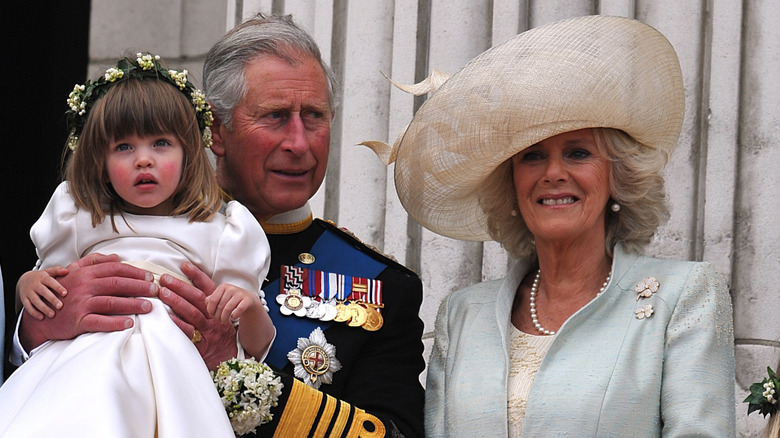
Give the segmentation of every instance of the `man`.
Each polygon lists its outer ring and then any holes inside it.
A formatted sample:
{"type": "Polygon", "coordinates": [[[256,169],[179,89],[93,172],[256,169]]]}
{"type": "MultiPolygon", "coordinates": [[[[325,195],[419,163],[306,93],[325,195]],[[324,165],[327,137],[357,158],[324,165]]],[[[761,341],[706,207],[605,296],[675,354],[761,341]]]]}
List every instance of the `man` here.
{"type": "MultiPolygon", "coordinates": [[[[413,272],[368,248],[352,236],[326,222],[313,219],[308,202],[320,186],[325,175],[334,107],[334,79],[312,38],[286,17],[259,17],[246,22],[229,32],[210,50],[204,68],[204,84],[215,115],[212,131],[219,183],[234,198],[245,204],[264,227],[272,249],[271,269],[264,289],[278,335],[265,361],[283,374],[284,390],[272,422],[257,429],[260,436],[423,436],[423,391],[418,378],[424,367],[421,338],[423,326],[418,314],[422,298],[422,283],[413,272]]],[[[132,319],[121,315],[149,312],[144,301],[124,297],[157,295],[174,310],[176,323],[195,343],[210,370],[237,353],[234,327],[207,318],[203,298],[214,290],[214,283],[195,267],[185,264],[182,269],[194,283],[193,287],[166,275],[161,280],[162,289],[154,286],[144,272],[119,264],[110,256],[89,256],[68,267],[71,272],[59,280],[69,292],[64,307],[53,320],[20,319],[19,341],[28,351],[48,339],[67,339],[84,332],[120,330],[132,326],[132,319]]]]}

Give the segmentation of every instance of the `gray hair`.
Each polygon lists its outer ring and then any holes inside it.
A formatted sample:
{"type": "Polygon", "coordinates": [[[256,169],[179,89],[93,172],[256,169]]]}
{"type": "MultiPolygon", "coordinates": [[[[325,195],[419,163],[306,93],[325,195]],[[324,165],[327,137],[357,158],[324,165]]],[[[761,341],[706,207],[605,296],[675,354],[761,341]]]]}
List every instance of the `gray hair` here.
{"type": "Polygon", "coordinates": [[[337,80],[332,70],[322,59],[320,51],[316,43],[310,35],[294,23],[291,16],[269,15],[258,14],[234,28],[219,40],[208,52],[203,69],[204,90],[213,111],[227,128],[231,129],[233,111],[247,92],[247,86],[244,74],[246,66],[258,57],[268,55],[277,57],[291,63],[296,63],[307,58],[312,58],[318,61],[328,81],[329,104],[332,113],[337,105],[337,80]]]}
{"type": "MultiPolygon", "coordinates": [[[[618,213],[607,210],[605,247],[607,254],[611,256],[613,248],[619,241],[629,251],[638,251],[649,242],[657,229],[669,216],[666,200],[663,178],[660,173],[669,158],[667,153],[636,141],[623,131],[609,128],[593,128],[595,141],[604,148],[610,161],[610,203],[617,202],[622,207],[618,213]]],[[[492,238],[500,243],[513,256],[519,258],[532,257],[535,253],[533,236],[519,213],[515,188],[513,183],[511,158],[495,168],[483,184],[479,196],[480,205],[487,216],[488,230],[492,238]]]]}

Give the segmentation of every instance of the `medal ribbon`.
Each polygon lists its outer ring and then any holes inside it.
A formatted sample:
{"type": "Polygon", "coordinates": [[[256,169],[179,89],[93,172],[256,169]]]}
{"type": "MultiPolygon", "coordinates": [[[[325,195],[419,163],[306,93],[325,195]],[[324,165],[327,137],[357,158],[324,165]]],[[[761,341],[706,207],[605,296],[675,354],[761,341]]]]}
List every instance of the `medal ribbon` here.
{"type": "Polygon", "coordinates": [[[377,305],[383,305],[382,292],[382,281],[378,280],[351,276],[292,266],[284,265],[280,269],[284,281],[280,283],[281,288],[280,293],[286,294],[291,289],[299,289],[302,295],[311,297],[322,302],[328,302],[335,297],[339,301],[357,301],[377,305]]]}

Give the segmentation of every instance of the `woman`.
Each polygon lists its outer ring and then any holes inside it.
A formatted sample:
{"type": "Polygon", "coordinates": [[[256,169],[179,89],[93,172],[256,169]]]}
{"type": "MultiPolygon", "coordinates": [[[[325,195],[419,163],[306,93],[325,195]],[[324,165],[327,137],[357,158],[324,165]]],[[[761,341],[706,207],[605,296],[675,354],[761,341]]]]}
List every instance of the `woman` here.
{"type": "Polygon", "coordinates": [[[679,137],[684,113],[684,93],[679,63],[671,45],[659,32],[639,22],[619,17],[591,16],[566,20],[530,30],[478,56],[441,86],[419,110],[389,156],[396,158],[396,187],[404,207],[420,224],[442,235],[465,240],[498,240],[517,260],[505,279],[478,284],[452,294],[441,303],[428,371],[426,395],[426,436],[627,436],[734,435],[734,360],[730,297],[725,284],[708,264],[659,260],[637,254],[668,215],[661,171],[679,137]]]}

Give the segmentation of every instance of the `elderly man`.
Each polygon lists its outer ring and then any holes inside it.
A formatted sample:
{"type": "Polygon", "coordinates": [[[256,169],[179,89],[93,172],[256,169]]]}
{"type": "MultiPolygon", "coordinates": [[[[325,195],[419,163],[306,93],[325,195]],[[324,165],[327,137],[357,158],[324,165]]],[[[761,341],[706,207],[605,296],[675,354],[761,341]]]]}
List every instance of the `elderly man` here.
{"type": "MultiPolygon", "coordinates": [[[[264,289],[278,334],[265,361],[283,374],[285,387],[272,422],[257,429],[260,436],[422,436],[423,391],[418,378],[424,367],[421,338],[423,326],[418,314],[422,298],[422,283],[413,272],[363,245],[360,241],[331,224],[313,217],[308,203],[323,181],[326,169],[335,98],[333,74],[322,59],[315,41],[288,18],[274,16],[253,18],[230,31],[210,50],[204,68],[204,84],[215,114],[212,149],[217,158],[217,173],[221,185],[232,197],[247,206],[266,231],[272,250],[271,268],[264,289]]],[[[49,339],[68,339],[85,332],[122,330],[131,326],[133,320],[123,315],[149,312],[147,302],[126,297],[157,295],[176,312],[175,321],[186,335],[194,340],[209,369],[238,354],[233,326],[207,318],[203,299],[214,290],[214,283],[194,266],[185,265],[182,270],[193,280],[193,287],[165,274],[158,289],[144,272],[118,263],[112,256],[89,256],[68,267],[69,274],[59,279],[69,292],[62,310],[52,319],[21,318],[16,345],[16,363],[26,358],[27,352],[49,339]]]]}

